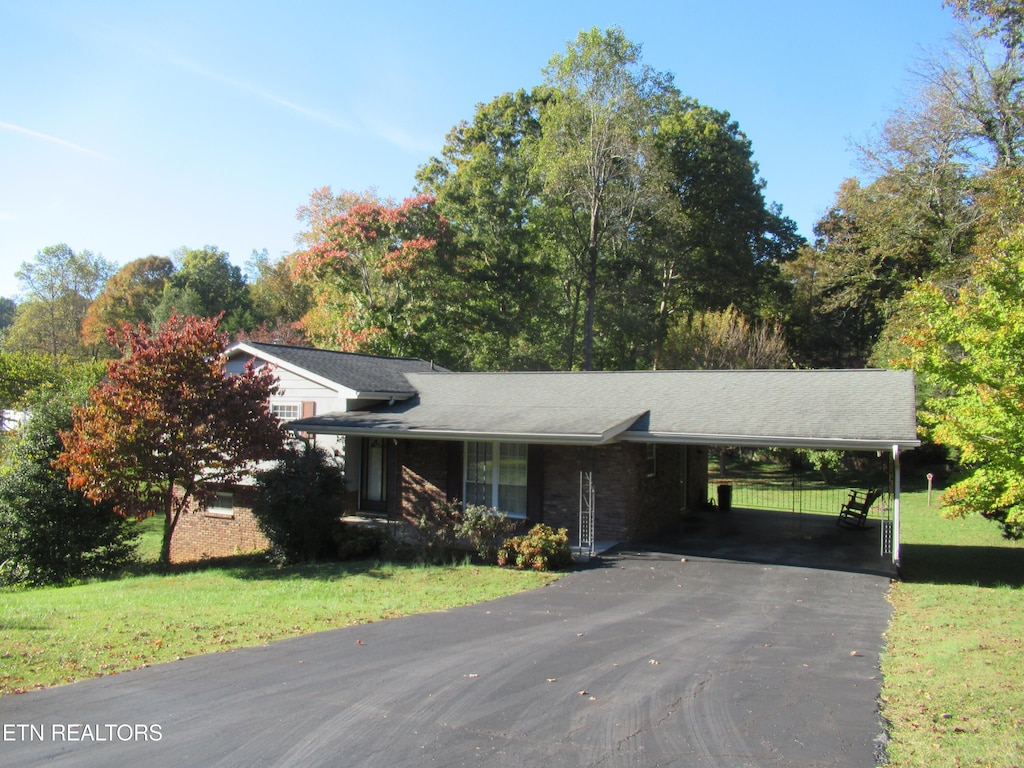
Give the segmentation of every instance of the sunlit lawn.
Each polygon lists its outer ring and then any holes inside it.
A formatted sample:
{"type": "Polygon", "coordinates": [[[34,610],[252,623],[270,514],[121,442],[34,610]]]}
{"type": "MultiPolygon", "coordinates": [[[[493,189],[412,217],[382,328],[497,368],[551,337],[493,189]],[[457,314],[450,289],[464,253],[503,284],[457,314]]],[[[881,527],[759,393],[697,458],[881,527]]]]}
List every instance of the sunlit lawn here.
{"type": "Polygon", "coordinates": [[[1024,543],[1002,540],[998,526],[980,517],[949,522],[939,515],[937,502],[927,508],[925,493],[911,493],[903,496],[901,560],[904,580],[894,583],[890,595],[895,611],[887,633],[887,648],[883,658],[882,712],[890,726],[889,760],[892,766],[1024,766],[1024,543]]]}
{"type": "MultiPolygon", "coordinates": [[[[545,584],[558,575],[467,565],[433,567],[366,562],[321,564],[280,569],[254,559],[168,574],[153,573],[66,587],[0,592],[0,693],[13,693],[97,676],[213,651],[261,644],[285,637],[483,601],[545,584]]],[[[159,536],[146,532],[140,545],[146,558],[159,551],[159,536]]]]}

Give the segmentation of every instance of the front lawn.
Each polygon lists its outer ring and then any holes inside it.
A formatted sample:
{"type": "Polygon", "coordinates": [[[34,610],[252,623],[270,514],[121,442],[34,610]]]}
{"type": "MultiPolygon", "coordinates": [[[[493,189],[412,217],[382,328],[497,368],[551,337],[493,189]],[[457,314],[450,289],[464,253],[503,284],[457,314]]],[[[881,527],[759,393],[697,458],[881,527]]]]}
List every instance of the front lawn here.
{"type": "Polygon", "coordinates": [[[145,666],[214,651],[263,644],[277,639],[345,626],[479,602],[540,586],[558,577],[554,574],[464,565],[442,567],[352,562],[277,568],[255,559],[202,567],[166,574],[148,574],[72,586],[5,591],[0,598],[0,694],[15,693],[145,666]]]}
{"type": "Polygon", "coordinates": [[[936,500],[929,509],[924,492],[903,494],[901,560],[904,580],[894,583],[889,596],[895,611],[886,634],[887,646],[883,658],[882,713],[890,725],[889,765],[905,768],[932,766],[1024,766],[1024,609],[1024,543],[1002,540],[998,526],[979,517],[953,521],[941,518],[936,500]]]}

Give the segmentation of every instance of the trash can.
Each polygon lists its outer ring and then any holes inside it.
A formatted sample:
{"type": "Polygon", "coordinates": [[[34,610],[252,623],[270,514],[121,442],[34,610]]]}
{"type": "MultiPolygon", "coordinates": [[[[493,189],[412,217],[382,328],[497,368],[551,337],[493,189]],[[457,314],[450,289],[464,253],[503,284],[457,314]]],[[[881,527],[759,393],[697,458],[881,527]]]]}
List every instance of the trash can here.
{"type": "Polygon", "coordinates": [[[721,511],[727,512],[731,510],[732,504],[732,492],[733,488],[731,484],[724,483],[717,486],[718,506],[721,511]]]}

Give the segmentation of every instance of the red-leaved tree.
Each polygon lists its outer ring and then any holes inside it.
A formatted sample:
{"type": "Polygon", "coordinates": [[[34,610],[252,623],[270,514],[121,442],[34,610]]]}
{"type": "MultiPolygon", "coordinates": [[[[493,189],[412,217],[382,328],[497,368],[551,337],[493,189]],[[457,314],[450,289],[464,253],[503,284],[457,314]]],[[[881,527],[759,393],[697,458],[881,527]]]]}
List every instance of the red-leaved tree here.
{"type": "Polygon", "coordinates": [[[108,341],[122,351],[122,358],[109,362],[107,379],[90,391],[89,402],[73,411],[73,429],[61,434],[65,449],[55,464],[69,473],[69,485],[94,501],[113,500],[121,514],[142,517],[158,514],[165,516],[161,563],[169,563],[172,536],[182,511],[192,502],[207,503],[210,484],[237,481],[257,461],[274,457],[283,445],[283,433],[275,416],[270,412],[268,397],[277,391],[276,376],[267,366],[256,370],[250,363],[241,375],[225,373],[227,336],[219,331],[219,318],[206,319],[173,315],[156,334],[143,324],[107,330],[108,341]]]}
{"type": "Polygon", "coordinates": [[[398,207],[381,202],[358,202],[340,215],[320,223],[309,248],[297,254],[293,275],[313,288],[315,306],[302,320],[305,336],[318,345],[336,349],[391,355],[409,355],[418,324],[431,309],[433,296],[428,267],[450,241],[449,222],[437,212],[434,197],[421,195],[405,199],[398,207]]]}

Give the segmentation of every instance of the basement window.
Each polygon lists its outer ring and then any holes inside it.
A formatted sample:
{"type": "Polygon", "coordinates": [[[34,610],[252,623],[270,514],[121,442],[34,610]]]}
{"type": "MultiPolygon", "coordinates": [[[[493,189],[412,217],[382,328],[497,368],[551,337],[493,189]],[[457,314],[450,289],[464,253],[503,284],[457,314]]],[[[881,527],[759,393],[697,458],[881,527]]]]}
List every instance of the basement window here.
{"type": "Polygon", "coordinates": [[[214,497],[209,503],[205,511],[205,515],[209,517],[230,518],[234,518],[234,494],[229,492],[217,492],[214,497]]]}

